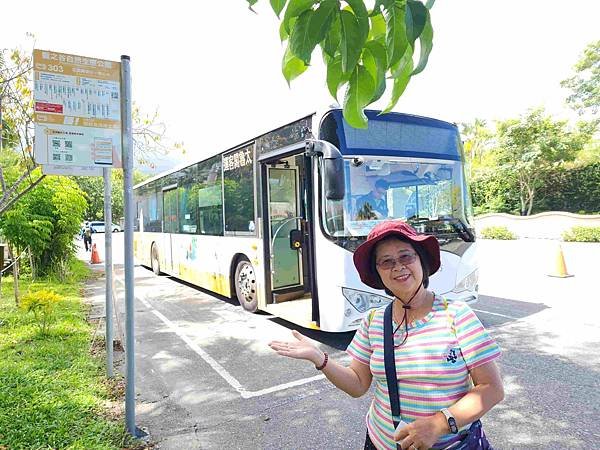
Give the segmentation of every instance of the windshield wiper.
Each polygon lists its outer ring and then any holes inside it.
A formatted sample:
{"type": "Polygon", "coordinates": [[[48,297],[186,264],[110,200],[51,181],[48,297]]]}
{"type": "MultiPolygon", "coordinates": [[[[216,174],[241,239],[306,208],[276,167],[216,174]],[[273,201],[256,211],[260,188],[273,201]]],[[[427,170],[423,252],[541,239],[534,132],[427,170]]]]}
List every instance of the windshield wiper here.
{"type": "Polygon", "coordinates": [[[418,230],[420,225],[434,224],[436,222],[443,222],[449,224],[461,238],[466,242],[475,242],[475,236],[471,228],[466,225],[462,219],[448,216],[441,216],[437,219],[433,219],[425,217],[420,217],[414,216],[407,219],[407,222],[418,230]]]}
{"type": "Polygon", "coordinates": [[[475,242],[475,236],[471,228],[470,228],[464,223],[462,219],[458,218],[444,218],[443,220],[447,221],[457,232],[460,236],[465,242],[475,242]]]}

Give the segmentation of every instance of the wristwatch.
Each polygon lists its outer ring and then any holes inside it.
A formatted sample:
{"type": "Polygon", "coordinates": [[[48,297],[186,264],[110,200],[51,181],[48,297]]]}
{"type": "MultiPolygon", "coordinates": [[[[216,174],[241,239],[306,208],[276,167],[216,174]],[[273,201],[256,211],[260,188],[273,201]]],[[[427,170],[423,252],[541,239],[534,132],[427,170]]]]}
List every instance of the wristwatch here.
{"type": "Polygon", "coordinates": [[[451,433],[456,435],[459,431],[454,417],[447,407],[440,410],[444,415],[445,416],[451,433]]]}

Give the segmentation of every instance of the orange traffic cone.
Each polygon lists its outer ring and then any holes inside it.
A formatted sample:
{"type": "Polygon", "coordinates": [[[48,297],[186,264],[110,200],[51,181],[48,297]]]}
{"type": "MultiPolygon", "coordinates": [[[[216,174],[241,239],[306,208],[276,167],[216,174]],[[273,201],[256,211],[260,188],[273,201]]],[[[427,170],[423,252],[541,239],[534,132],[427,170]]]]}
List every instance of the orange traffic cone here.
{"type": "Polygon", "coordinates": [[[549,276],[562,278],[571,277],[574,275],[568,274],[567,270],[564,255],[562,249],[559,243],[555,260],[555,272],[547,275],[549,276]]]}
{"type": "Polygon", "coordinates": [[[91,258],[90,262],[93,264],[97,264],[101,263],[101,262],[96,246],[95,242],[94,244],[92,244],[91,258]]]}

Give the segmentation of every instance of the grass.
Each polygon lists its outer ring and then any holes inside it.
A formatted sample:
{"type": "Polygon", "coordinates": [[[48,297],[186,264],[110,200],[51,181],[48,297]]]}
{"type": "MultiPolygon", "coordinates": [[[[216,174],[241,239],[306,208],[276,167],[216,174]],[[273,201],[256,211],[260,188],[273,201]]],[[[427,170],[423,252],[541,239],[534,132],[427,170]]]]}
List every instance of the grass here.
{"type": "Polygon", "coordinates": [[[64,282],[51,279],[36,282],[23,278],[20,283],[20,289],[23,294],[29,289],[51,289],[65,298],[56,308],[53,321],[47,334],[41,334],[33,315],[15,307],[12,277],[4,277],[2,281],[2,296],[0,300],[0,449],[117,449],[137,445],[124,431],[123,421],[111,414],[111,401],[114,409],[114,392],[104,375],[103,351],[90,353],[93,328],[86,320],[86,307],[82,300],[82,283],[91,275],[82,261],[74,261],[70,279],[64,282]]]}

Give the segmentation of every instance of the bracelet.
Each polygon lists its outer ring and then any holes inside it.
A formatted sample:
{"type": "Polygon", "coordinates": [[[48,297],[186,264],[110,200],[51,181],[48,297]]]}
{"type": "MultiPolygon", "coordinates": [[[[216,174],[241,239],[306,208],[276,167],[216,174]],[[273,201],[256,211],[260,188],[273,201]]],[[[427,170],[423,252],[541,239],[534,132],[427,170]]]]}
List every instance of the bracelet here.
{"type": "Polygon", "coordinates": [[[328,362],[328,355],[325,351],[324,353],[324,360],[322,364],[323,365],[317,366],[319,367],[315,366],[316,370],[320,370],[319,371],[323,370],[326,366],[328,362]]]}

